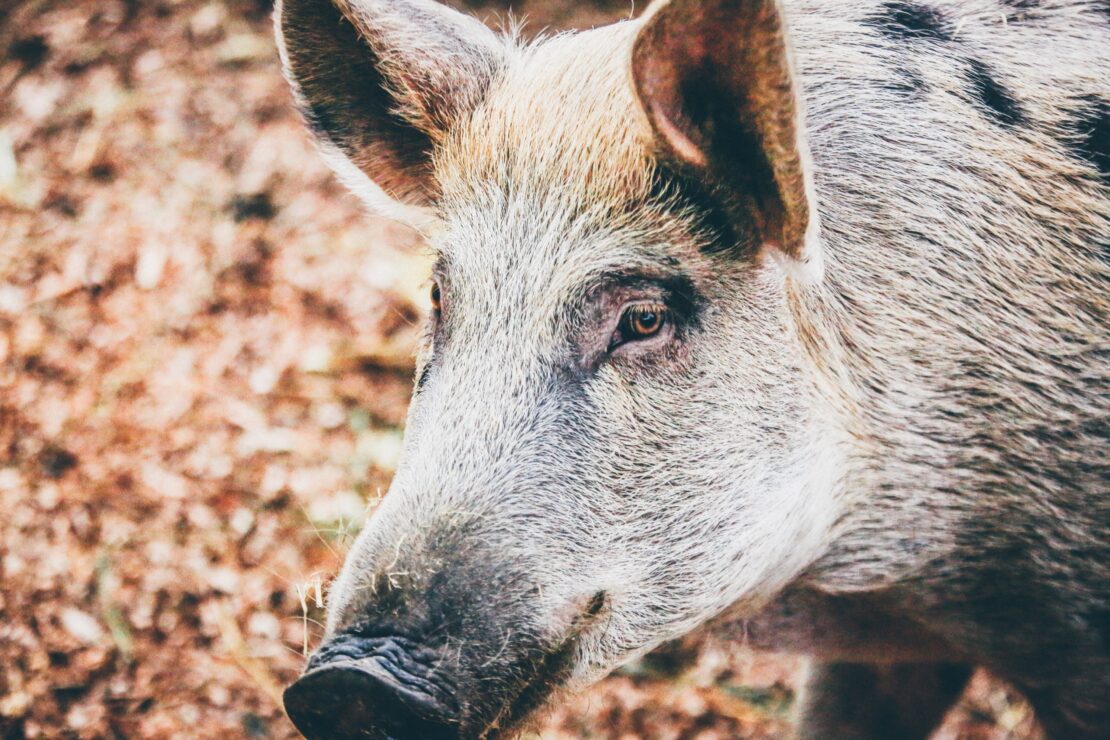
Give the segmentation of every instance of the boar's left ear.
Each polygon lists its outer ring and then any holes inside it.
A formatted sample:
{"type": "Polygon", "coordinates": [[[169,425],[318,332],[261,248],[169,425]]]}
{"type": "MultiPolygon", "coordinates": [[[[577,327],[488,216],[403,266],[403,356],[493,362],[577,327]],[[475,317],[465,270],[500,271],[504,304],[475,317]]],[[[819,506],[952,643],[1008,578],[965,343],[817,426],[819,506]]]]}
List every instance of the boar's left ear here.
{"type": "Polygon", "coordinates": [[[702,180],[729,202],[722,204],[731,217],[744,220],[743,231],[753,232],[762,247],[771,247],[791,273],[810,281],[819,279],[823,271],[808,152],[804,137],[802,110],[793,79],[790,51],[778,0],[666,0],[649,10],[632,49],[632,73],[636,91],[665,157],[702,180]]]}
{"type": "Polygon", "coordinates": [[[438,194],[431,163],[433,149],[453,125],[476,106],[505,61],[507,46],[481,22],[432,0],[276,0],[275,27],[283,67],[300,108],[329,163],[345,183],[379,213],[420,227],[432,221],[431,209],[438,194]]]}

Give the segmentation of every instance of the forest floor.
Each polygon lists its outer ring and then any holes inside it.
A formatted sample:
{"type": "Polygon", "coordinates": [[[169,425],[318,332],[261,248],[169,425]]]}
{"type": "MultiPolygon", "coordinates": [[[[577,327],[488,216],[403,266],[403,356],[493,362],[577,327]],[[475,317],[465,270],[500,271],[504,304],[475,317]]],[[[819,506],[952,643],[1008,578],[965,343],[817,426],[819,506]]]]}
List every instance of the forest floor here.
{"type": "MultiPolygon", "coordinates": [[[[28,0],[0,5],[0,586],[0,736],[18,737],[295,737],[279,703],[282,687],[297,675],[320,632],[321,598],[367,510],[386,490],[398,456],[412,372],[411,352],[426,301],[428,261],[417,238],[399,226],[366,216],[325,170],[295,114],[279,71],[266,0],[28,0]]],[[[558,708],[537,730],[548,738],[782,737],[798,677],[799,661],[711,645],[689,664],[663,676],[634,664],[558,708]]],[[[1031,714],[1005,687],[979,675],[940,736],[968,738],[1033,738],[1031,714]]],[[[525,8],[538,24],[595,23],[606,12],[565,1],[525,8]]]]}

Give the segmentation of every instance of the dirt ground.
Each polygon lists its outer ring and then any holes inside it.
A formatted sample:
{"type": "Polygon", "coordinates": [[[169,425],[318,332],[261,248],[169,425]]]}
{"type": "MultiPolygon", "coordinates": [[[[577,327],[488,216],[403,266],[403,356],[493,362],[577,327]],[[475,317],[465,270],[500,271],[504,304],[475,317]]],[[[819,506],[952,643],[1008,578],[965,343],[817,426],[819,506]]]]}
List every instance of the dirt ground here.
{"type": "MultiPolygon", "coordinates": [[[[0,3],[0,543],[0,727],[3,737],[295,737],[279,703],[282,686],[295,677],[319,634],[323,595],[366,511],[385,491],[396,462],[411,378],[411,348],[427,291],[427,259],[412,233],[365,215],[324,169],[293,111],[276,61],[266,0],[34,0],[0,3]]],[[[660,672],[661,661],[631,666],[553,712],[537,732],[545,738],[782,737],[796,686],[799,661],[711,645],[689,666],[660,672]]],[[[979,676],[940,734],[949,738],[1035,737],[1029,712],[1006,688],[979,676]]],[[[625,11],[560,2],[524,5],[534,27],[589,24],[625,11]]]]}

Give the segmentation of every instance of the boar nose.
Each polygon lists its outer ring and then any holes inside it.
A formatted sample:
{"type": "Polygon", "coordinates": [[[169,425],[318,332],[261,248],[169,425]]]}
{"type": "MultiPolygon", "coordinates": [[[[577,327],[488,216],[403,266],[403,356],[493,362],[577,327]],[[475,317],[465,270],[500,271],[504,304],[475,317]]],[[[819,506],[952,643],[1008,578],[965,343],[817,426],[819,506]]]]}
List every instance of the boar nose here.
{"type": "Polygon", "coordinates": [[[371,642],[369,653],[364,645],[351,646],[358,640],[341,638],[321,647],[302,676],[285,690],[283,697],[286,712],[297,729],[311,740],[358,738],[447,740],[460,737],[457,715],[436,695],[440,692],[423,676],[414,671],[412,661],[397,661],[396,642],[378,639],[371,642]],[[382,649],[382,642],[390,643],[386,649],[382,649]]]}

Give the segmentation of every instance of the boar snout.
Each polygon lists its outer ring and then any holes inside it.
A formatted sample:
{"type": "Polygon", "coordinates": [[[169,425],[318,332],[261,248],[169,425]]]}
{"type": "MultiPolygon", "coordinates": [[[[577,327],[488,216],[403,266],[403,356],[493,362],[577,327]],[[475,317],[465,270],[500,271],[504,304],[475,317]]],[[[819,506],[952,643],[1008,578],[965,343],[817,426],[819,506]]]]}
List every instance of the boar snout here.
{"type": "Polygon", "coordinates": [[[301,677],[284,691],[285,710],[296,727],[309,739],[384,738],[421,740],[479,737],[513,727],[547,700],[552,689],[563,681],[573,667],[576,643],[608,607],[608,596],[605,591],[587,592],[551,610],[530,599],[520,599],[513,614],[501,613],[513,599],[509,592],[477,594],[480,588],[465,589],[471,603],[464,605],[435,589],[405,594],[400,618],[391,599],[400,593],[387,591],[356,609],[362,618],[344,626],[316,650],[301,677]],[[424,615],[424,619],[413,618],[414,608],[424,615]]]}
{"type": "Polygon", "coordinates": [[[454,686],[449,676],[437,670],[437,655],[402,638],[392,637],[369,638],[346,634],[325,643],[315,654],[301,677],[284,692],[284,704],[291,721],[308,738],[425,738],[431,740],[459,737],[459,721],[454,702],[454,686]]]}

